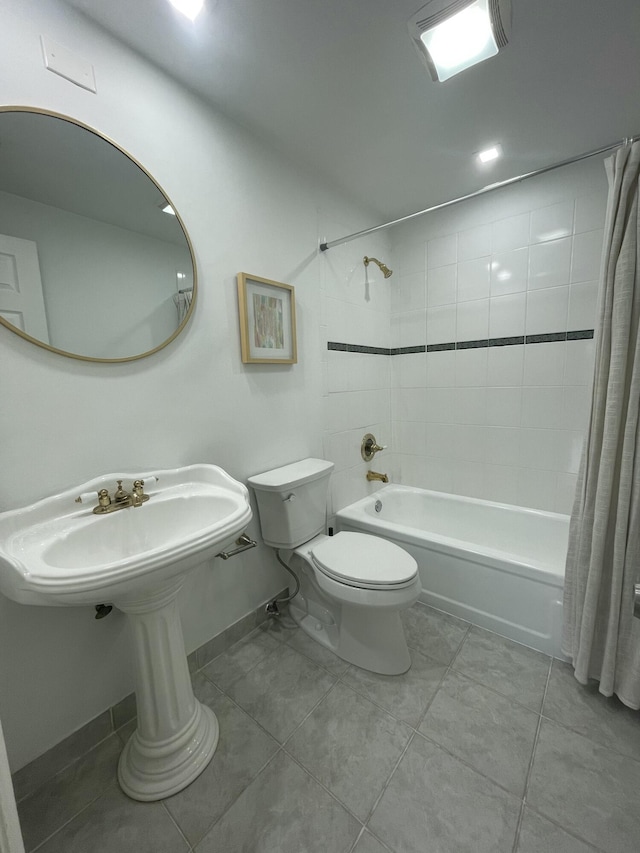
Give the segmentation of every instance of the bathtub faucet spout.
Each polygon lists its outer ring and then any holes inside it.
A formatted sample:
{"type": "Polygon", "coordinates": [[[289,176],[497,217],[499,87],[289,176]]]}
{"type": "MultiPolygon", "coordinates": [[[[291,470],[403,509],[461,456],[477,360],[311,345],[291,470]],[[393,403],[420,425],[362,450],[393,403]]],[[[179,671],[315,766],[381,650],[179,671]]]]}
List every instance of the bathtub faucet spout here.
{"type": "Polygon", "coordinates": [[[384,483],[388,483],[389,481],[387,474],[383,473],[379,473],[374,471],[368,470],[365,478],[369,481],[380,481],[384,483]]]}

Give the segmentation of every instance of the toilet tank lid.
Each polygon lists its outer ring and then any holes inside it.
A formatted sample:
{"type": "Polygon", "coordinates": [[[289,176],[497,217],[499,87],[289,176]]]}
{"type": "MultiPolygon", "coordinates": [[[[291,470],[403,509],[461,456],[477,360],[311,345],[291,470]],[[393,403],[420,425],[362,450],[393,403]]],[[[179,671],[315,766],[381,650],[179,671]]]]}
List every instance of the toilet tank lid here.
{"type": "Polygon", "coordinates": [[[270,491],[279,491],[283,489],[296,487],[328,475],[334,467],[333,463],[325,460],[314,458],[308,458],[286,465],[248,478],[248,482],[255,490],[270,491]]]}

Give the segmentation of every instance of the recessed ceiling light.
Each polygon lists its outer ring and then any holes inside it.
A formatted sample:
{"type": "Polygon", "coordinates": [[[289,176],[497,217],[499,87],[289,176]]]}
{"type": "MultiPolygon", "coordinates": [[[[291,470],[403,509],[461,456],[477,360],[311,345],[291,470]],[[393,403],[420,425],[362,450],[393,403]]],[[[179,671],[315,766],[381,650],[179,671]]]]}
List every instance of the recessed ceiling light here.
{"type": "Polygon", "coordinates": [[[175,216],[175,211],[172,206],[168,203],[165,203],[160,205],[160,209],[164,212],[175,216]]]}
{"type": "Polygon", "coordinates": [[[479,152],[476,154],[477,159],[482,165],[493,161],[502,156],[502,145],[497,144],[479,152]]]}
{"type": "Polygon", "coordinates": [[[202,9],[204,4],[204,0],[169,0],[170,3],[179,11],[192,21],[195,19],[202,9]]]}
{"type": "Polygon", "coordinates": [[[409,29],[413,40],[427,65],[434,80],[442,82],[475,64],[496,55],[507,43],[507,30],[510,18],[510,0],[432,0],[409,21],[409,29]]]}

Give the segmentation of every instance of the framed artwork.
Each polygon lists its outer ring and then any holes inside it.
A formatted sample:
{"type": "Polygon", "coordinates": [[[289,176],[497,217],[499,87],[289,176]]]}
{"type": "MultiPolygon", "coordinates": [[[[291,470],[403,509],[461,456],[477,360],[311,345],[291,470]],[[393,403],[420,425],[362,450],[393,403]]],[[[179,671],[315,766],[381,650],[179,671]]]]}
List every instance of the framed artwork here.
{"type": "Polygon", "coordinates": [[[240,272],[237,277],[239,305],[242,361],[246,363],[292,364],[297,362],[295,306],[295,297],[294,286],[240,272]]]}

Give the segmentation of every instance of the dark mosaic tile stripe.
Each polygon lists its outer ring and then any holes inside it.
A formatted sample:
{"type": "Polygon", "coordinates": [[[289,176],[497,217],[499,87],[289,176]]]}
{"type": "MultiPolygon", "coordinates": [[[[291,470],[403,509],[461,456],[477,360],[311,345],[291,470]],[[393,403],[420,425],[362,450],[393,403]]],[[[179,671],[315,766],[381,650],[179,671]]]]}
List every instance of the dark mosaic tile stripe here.
{"type": "Polygon", "coordinates": [[[501,346],[522,345],[526,342],[524,336],[512,336],[510,337],[504,337],[489,339],[489,347],[501,346]]]}
{"type": "Polygon", "coordinates": [[[456,349],[461,350],[466,349],[481,348],[485,348],[489,346],[489,342],[488,338],[483,340],[470,340],[466,341],[456,342],[456,349]]]}
{"type": "Polygon", "coordinates": [[[567,332],[567,340],[575,340],[594,339],[594,329],[587,329],[583,330],[573,331],[567,332]]]}
{"type": "Polygon", "coordinates": [[[525,344],[566,341],[567,335],[566,331],[561,333],[549,333],[543,334],[527,335],[525,339],[525,344]]]}
{"type": "Polygon", "coordinates": [[[434,352],[504,346],[591,339],[594,337],[594,329],[588,329],[564,332],[547,333],[523,336],[514,336],[477,340],[457,341],[433,344],[389,348],[368,346],[329,341],[326,346],[329,350],[370,354],[395,355],[428,352],[434,352]]]}
{"type": "Polygon", "coordinates": [[[449,342],[451,343],[435,344],[427,345],[427,352],[431,352],[446,351],[455,350],[456,346],[455,342],[449,342]]]}

